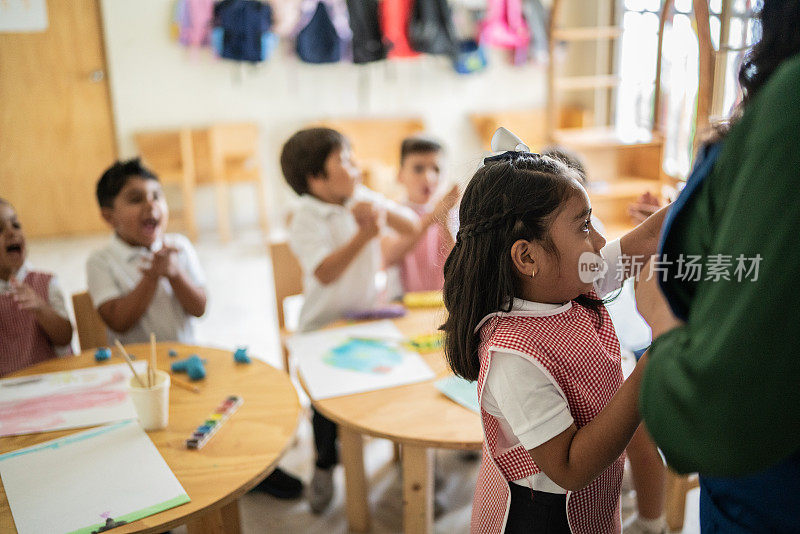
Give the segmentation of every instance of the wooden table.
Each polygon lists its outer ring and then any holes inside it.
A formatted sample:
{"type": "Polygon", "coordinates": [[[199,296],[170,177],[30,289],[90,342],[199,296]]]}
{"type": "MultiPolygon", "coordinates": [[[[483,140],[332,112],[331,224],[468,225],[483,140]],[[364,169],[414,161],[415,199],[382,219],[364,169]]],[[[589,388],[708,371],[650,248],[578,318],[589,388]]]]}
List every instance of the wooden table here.
{"type": "MultiPolygon", "coordinates": [[[[159,343],[157,347],[158,368],[167,370],[172,361],[197,353],[206,360],[207,378],[197,383],[201,393],[194,393],[173,385],[170,390],[169,428],[147,433],[190,497],[191,502],[114,529],[113,534],[139,533],[159,533],[185,523],[190,534],[235,534],[239,532],[238,499],[268,475],[291,443],[296,430],[301,409],[296,392],[286,373],[255,359],[249,364],[235,364],[230,351],[169,343],[159,343]],[[242,395],[244,403],[218,433],[200,451],[186,450],[184,440],[230,394],[242,395]],[[173,359],[168,356],[168,349],[175,349],[179,356],[173,359]]],[[[11,375],[18,376],[68,370],[94,366],[125,363],[117,354],[105,363],[97,364],[91,350],[77,356],[48,361],[11,375]]],[[[64,436],[81,430],[68,430],[0,438],[0,454],[64,436]]],[[[4,489],[0,484],[0,533],[17,533],[4,489]]],[[[149,357],[149,345],[130,345],[125,348],[140,360],[149,357]]]]}
{"type": "MultiPolygon", "coordinates": [[[[401,454],[403,485],[403,524],[405,532],[417,534],[433,531],[433,448],[475,450],[481,449],[483,435],[479,415],[457,404],[439,392],[433,384],[433,379],[425,382],[333,398],[311,401],[318,412],[339,424],[340,451],[346,478],[346,504],[349,526],[352,531],[365,532],[370,529],[370,523],[363,455],[363,436],[368,435],[388,439],[401,445],[401,454]]],[[[400,331],[409,336],[434,332],[444,319],[444,309],[431,310],[412,310],[404,317],[393,321],[400,331]]],[[[440,351],[422,356],[436,374],[438,379],[451,374],[440,351]]]]}

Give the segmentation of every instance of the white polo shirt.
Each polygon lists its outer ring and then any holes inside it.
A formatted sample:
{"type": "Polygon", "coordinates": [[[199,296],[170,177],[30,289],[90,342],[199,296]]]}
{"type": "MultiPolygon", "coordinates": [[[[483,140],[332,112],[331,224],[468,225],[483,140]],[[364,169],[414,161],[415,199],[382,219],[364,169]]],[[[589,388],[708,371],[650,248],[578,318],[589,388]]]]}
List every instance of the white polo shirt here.
{"type": "Polygon", "coordinates": [[[382,266],[380,242],[377,236],[366,244],[338,278],[330,284],[322,284],[313,273],[323,260],[336,250],[347,244],[358,233],[358,226],[350,210],[355,203],[365,201],[373,203],[377,209],[409,210],[362,185],[357,185],[352,198],[344,206],[325,202],[309,194],[302,195],[293,213],[289,229],[289,246],[301,265],[303,272],[303,304],[300,314],[298,330],[302,332],[318,329],[342,317],[345,312],[370,309],[377,305],[379,294],[375,279],[382,266]]]}
{"type": "MultiPolygon", "coordinates": [[[[162,242],[156,242],[150,250],[144,247],[131,246],[114,234],[106,247],[92,253],[87,261],[87,279],[89,292],[96,309],[110,300],[129,294],[143,277],[140,267],[149,264],[153,253],[161,248],[162,242]]],[[[155,333],[157,340],[195,343],[194,318],[185,312],[176,297],[168,280],[163,277],[158,281],[158,286],[149,307],[137,324],[124,334],[108,329],[109,345],[117,338],[124,344],[149,342],[151,332],[155,333]]],[[[205,287],[205,279],[194,248],[185,236],[178,234],[166,234],[163,241],[178,249],[178,263],[191,282],[198,287],[205,287]]]]}
{"type": "MultiPolygon", "coordinates": [[[[554,380],[534,363],[514,353],[495,351],[492,355],[489,371],[485,380],[482,398],[482,407],[499,422],[497,443],[500,454],[521,444],[528,450],[538,447],[566,430],[574,422],[568,404],[554,380]]],[[[601,298],[621,286],[622,281],[617,279],[622,265],[620,240],[616,240],[606,244],[601,253],[608,267],[605,275],[594,283],[596,292],[601,298]]],[[[514,480],[518,484],[549,493],[567,493],[564,489],[551,480],[543,471],[524,479],[514,480]]],[[[543,316],[563,312],[564,304],[538,303],[515,298],[512,305],[512,311],[535,311],[543,316]]]]}
{"type": "MultiPolygon", "coordinates": [[[[50,279],[48,286],[48,304],[58,315],[65,319],[69,320],[69,316],[65,302],[63,292],[58,281],[57,277],[53,274],[50,279]]],[[[25,278],[32,269],[29,262],[25,262],[13,276],[20,282],[24,282],[25,278]]],[[[72,354],[72,348],[70,344],[63,346],[55,346],[55,353],[60,356],[72,354]]],[[[6,293],[12,291],[10,281],[0,280],[0,294],[6,293]]]]}

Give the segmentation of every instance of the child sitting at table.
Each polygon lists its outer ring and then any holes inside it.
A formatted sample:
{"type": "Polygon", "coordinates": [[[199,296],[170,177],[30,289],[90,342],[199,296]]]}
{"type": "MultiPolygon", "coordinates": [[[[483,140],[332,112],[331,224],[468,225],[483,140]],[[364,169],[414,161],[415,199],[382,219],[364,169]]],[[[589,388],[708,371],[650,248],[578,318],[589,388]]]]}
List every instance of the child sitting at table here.
{"type": "MultiPolygon", "coordinates": [[[[205,281],[203,272],[191,242],[181,234],[165,234],[169,211],[158,177],[137,159],[115,162],[104,172],[97,185],[96,193],[102,216],[114,231],[109,244],[92,254],[87,261],[87,274],[89,293],[98,312],[108,327],[109,343],[118,337],[123,344],[148,342],[151,331],[160,341],[173,341],[190,344],[195,343],[194,318],[204,315],[206,304],[205,281]]],[[[257,488],[280,498],[296,498],[302,493],[302,482],[277,468],[257,488]]]]}
{"type": "MultiPolygon", "coordinates": [[[[418,232],[418,221],[414,213],[359,184],[360,172],[353,159],[348,141],[337,131],[326,128],[310,128],[295,133],[283,146],[280,160],[283,174],[287,182],[300,197],[289,227],[289,246],[302,267],[304,301],[299,320],[299,331],[315,330],[341,318],[347,312],[368,309],[378,304],[379,292],[374,280],[382,265],[379,236],[385,224],[403,236],[418,232]]],[[[333,496],[333,468],[338,462],[336,425],[314,410],[312,421],[317,459],[310,490],[310,506],[316,514],[326,509],[333,496]]]]}
{"type": "Polygon", "coordinates": [[[453,246],[454,240],[448,225],[450,212],[460,198],[457,184],[450,187],[444,195],[434,197],[440,181],[442,158],[442,146],[436,141],[422,137],[408,137],[401,143],[400,165],[398,180],[407,190],[407,205],[420,217],[419,231],[406,236],[390,235],[383,239],[382,246],[386,266],[398,265],[403,292],[441,290],[444,282],[443,269],[444,261],[453,246]]]}
{"type": "Polygon", "coordinates": [[[27,254],[26,239],[15,209],[8,201],[0,198],[0,377],[34,364],[60,355],[71,354],[70,344],[74,328],[68,318],[62,291],[54,275],[32,269],[26,261],[27,254]]]}
{"type": "Polygon", "coordinates": [[[204,315],[206,304],[205,279],[194,249],[187,238],[179,234],[165,234],[169,210],[157,175],[143,166],[138,158],[115,163],[104,172],[97,184],[96,194],[103,219],[114,229],[110,241],[107,245],[91,254],[87,262],[88,289],[94,305],[108,328],[109,344],[117,337],[123,344],[149,342],[151,331],[158,340],[195,343],[194,318],[204,315]]]}

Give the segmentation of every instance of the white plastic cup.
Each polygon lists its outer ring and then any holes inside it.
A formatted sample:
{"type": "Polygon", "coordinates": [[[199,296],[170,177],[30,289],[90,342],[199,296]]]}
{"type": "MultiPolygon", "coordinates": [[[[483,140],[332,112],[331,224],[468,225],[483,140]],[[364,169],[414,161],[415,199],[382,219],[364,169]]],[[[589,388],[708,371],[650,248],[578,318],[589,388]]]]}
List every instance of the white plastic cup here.
{"type": "MultiPolygon", "coordinates": [[[[129,383],[129,393],[135,407],[141,425],[145,431],[164,429],[168,425],[170,377],[165,371],[155,370],[155,385],[149,388],[141,386],[136,377],[132,377],[129,383]]],[[[140,373],[142,380],[146,384],[146,373],[140,373]]]]}

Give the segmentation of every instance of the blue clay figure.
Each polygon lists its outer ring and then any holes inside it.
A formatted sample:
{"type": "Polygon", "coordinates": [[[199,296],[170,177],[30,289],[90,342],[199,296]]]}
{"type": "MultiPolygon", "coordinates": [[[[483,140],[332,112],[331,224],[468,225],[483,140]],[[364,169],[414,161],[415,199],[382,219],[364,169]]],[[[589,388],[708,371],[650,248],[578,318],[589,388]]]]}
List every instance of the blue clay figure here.
{"type": "Polygon", "coordinates": [[[109,360],[111,356],[111,350],[106,347],[99,347],[95,352],[95,360],[98,362],[109,360]]]}
{"type": "Polygon", "coordinates": [[[247,353],[247,347],[240,347],[233,353],[234,361],[237,363],[250,364],[251,360],[247,353]]]}
{"type": "Polygon", "coordinates": [[[171,370],[174,372],[186,372],[191,380],[196,381],[205,378],[206,374],[205,366],[204,365],[205,361],[201,359],[198,355],[194,354],[187,358],[174,362],[171,366],[171,370]]]}

